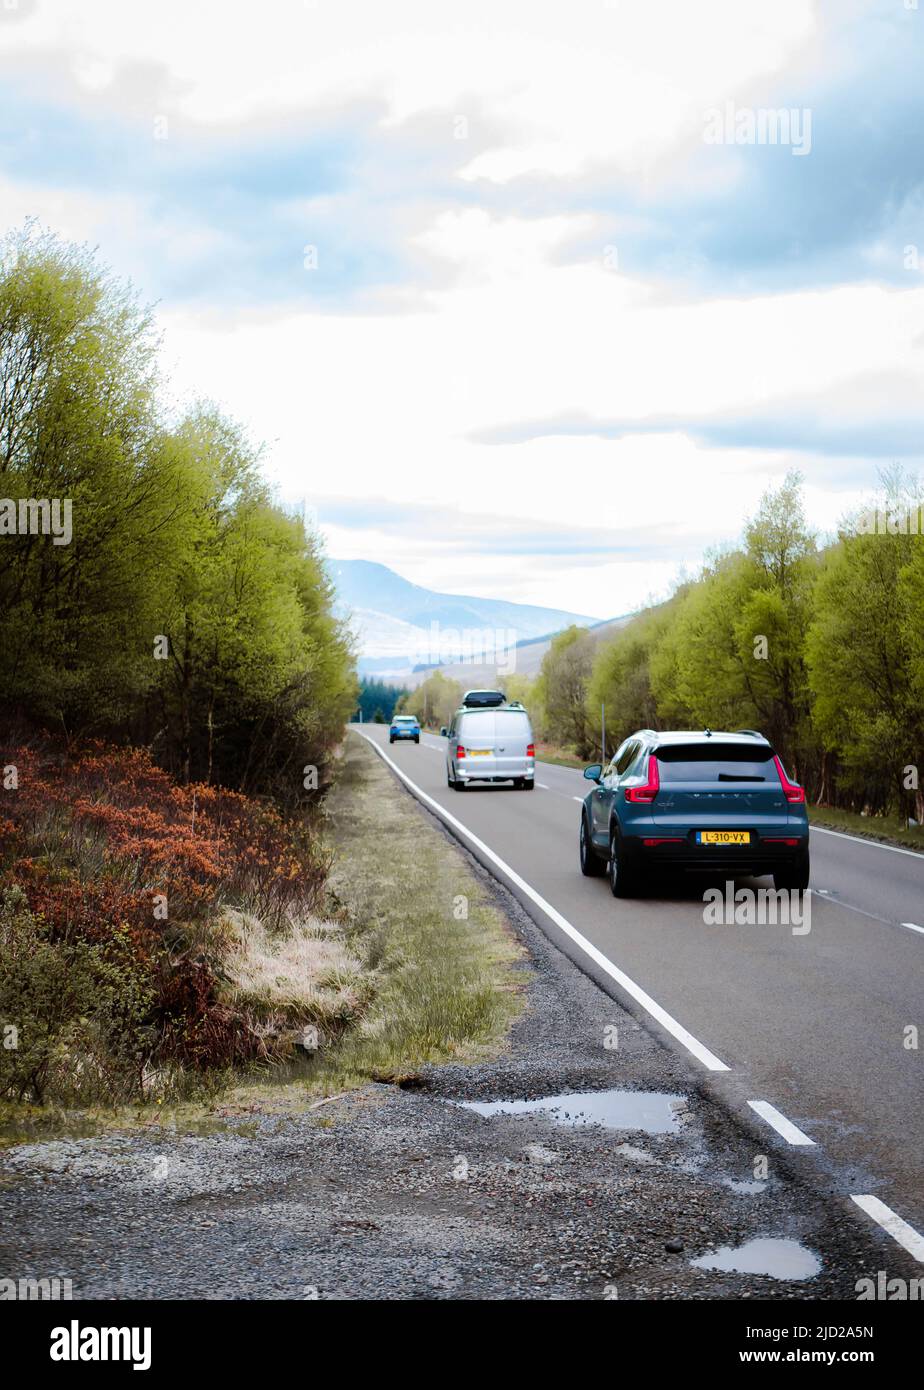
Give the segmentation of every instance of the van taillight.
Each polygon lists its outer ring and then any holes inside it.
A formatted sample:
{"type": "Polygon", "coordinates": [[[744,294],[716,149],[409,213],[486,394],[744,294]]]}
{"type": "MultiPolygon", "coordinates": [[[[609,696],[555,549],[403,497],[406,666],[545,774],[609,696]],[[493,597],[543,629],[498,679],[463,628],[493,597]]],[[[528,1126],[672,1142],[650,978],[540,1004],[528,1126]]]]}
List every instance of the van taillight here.
{"type": "Polygon", "coordinates": [[[535,748],[533,743],[529,743],[527,747],[526,754],[527,757],[535,757],[535,748]]]}
{"type": "Polygon", "coordinates": [[[634,803],[650,803],[654,801],[659,789],[659,779],[658,764],[656,756],[651,754],[648,761],[647,781],[639,786],[625,788],[625,800],[634,803]]]}
{"type": "Polygon", "coordinates": [[[791,782],[786,775],[778,755],[774,755],[774,759],[786,801],[793,804],[801,804],[805,802],[805,793],[804,788],[791,782]]]}
{"type": "Polygon", "coordinates": [[[461,759],[465,757],[465,751],[464,746],[458,744],[456,751],[456,758],[461,759]]]}

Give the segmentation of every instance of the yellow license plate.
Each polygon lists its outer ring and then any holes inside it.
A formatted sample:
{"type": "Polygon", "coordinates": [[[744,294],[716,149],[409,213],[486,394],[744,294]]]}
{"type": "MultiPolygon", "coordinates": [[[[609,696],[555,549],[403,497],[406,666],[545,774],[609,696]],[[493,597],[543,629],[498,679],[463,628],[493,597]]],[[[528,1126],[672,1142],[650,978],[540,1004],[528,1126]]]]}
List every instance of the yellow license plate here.
{"type": "Polygon", "coordinates": [[[697,833],[697,842],[704,845],[746,845],[750,843],[750,832],[744,831],[703,831],[697,833]]]}
{"type": "Polygon", "coordinates": [[[491,756],[494,750],[477,750],[471,749],[466,751],[468,756],[491,756]]]}

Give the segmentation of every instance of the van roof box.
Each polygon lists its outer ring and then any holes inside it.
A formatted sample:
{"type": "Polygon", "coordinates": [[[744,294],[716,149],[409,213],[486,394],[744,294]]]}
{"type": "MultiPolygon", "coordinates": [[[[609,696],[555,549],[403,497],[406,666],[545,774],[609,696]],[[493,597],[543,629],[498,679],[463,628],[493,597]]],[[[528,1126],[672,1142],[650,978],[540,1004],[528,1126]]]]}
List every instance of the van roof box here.
{"type": "Polygon", "coordinates": [[[475,689],[465,692],[462,701],[462,708],[493,708],[507,703],[504,692],[497,690],[475,689]]]}

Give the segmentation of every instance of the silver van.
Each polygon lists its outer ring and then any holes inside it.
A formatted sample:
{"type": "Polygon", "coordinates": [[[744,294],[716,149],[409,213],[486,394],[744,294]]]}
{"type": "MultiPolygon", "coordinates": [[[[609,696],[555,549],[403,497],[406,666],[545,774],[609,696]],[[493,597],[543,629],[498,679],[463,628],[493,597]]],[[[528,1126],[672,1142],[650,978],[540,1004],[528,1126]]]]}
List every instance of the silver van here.
{"type": "Polygon", "coordinates": [[[505,705],[494,708],[462,708],[456,711],[447,734],[447,781],[450,788],[461,792],[470,782],[512,782],[515,789],[533,790],[535,770],[534,738],[527,712],[521,705],[505,705]]]}

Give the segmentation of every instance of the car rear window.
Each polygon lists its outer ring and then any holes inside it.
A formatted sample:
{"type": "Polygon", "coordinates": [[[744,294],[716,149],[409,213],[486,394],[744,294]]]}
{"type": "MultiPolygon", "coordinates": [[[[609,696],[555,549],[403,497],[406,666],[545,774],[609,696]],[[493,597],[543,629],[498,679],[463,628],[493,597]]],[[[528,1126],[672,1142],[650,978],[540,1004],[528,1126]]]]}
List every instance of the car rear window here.
{"type": "Polygon", "coordinates": [[[663,768],[665,781],[745,781],[754,782],[776,780],[777,776],[771,749],[766,746],[755,748],[753,744],[724,744],[720,745],[695,744],[691,745],[669,745],[655,750],[658,761],[663,768]]]}
{"type": "Polygon", "coordinates": [[[416,724],[417,720],[416,717],[399,716],[394,718],[393,722],[396,724],[416,724]]]}

